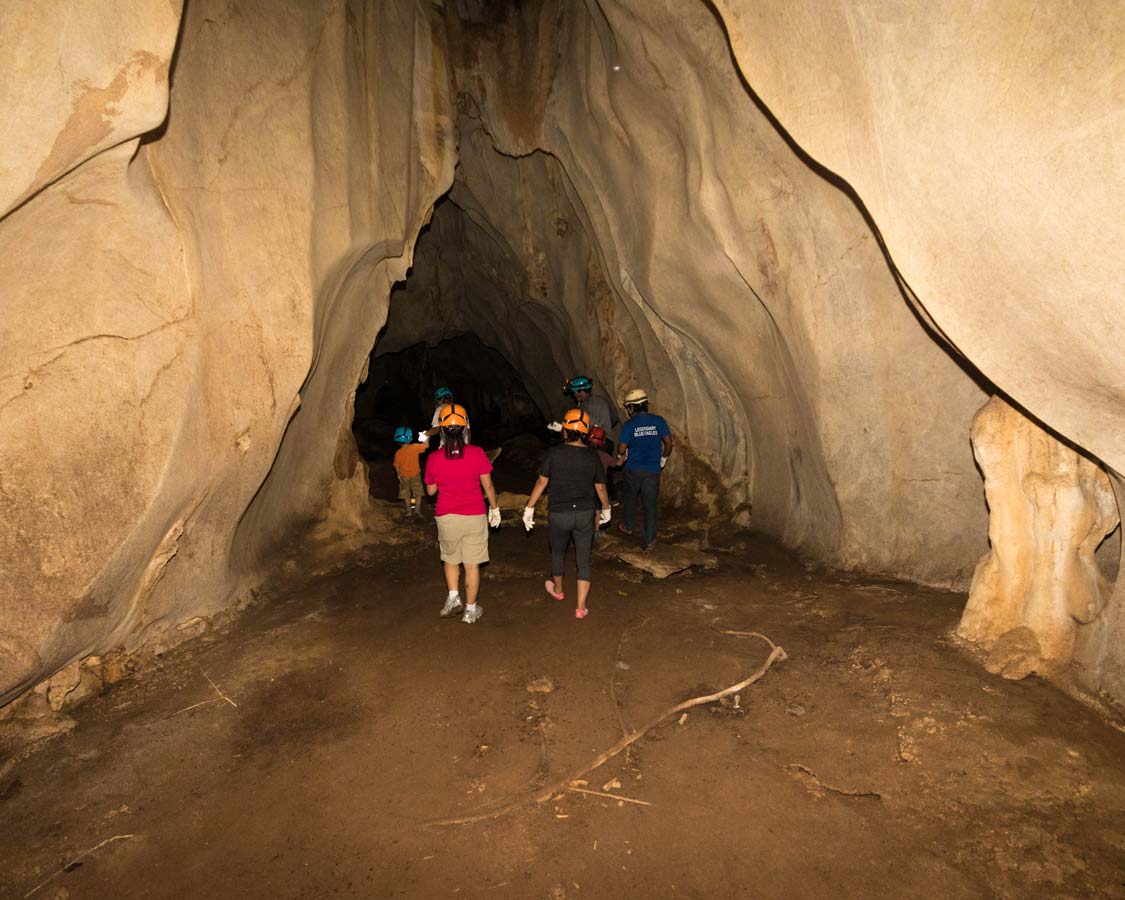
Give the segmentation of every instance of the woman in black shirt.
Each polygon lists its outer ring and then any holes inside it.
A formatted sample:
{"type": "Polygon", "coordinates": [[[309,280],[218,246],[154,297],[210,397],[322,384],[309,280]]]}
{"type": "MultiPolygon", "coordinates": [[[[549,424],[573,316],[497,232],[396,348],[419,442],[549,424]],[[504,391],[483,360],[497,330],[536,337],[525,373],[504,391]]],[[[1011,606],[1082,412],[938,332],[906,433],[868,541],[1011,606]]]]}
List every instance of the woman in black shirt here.
{"type": "Polygon", "coordinates": [[[563,577],[567,550],[572,539],[575,546],[577,561],[578,593],[576,618],[586,618],[587,612],[586,603],[591,585],[591,560],[593,539],[596,527],[610,522],[611,509],[605,485],[606,479],[605,469],[597,452],[584,445],[590,426],[589,415],[580,409],[572,409],[565,414],[562,421],[564,444],[553,447],[546,454],[523,516],[524,525],[530,531],[534,523],[534,506],[550,484],[550,505],[548,523],[551,552],[551,579],[545,582],[545,588],[555,599],[563,599],[563,577]],[[602,512],[597,512],[599,500],[602,512]]]}

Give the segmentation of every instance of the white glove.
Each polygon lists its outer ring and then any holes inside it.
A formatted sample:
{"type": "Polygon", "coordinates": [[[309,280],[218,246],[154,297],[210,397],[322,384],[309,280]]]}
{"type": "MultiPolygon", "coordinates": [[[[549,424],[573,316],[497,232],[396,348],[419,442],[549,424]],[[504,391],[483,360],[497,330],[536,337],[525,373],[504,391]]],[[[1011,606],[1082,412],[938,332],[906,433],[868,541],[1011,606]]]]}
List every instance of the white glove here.
{"type": "Polygon", "coordinates": [[[523,525],[529,533],[534,527],[534,517],[535,511],[533,507],[525,507],[522,516],[523,525]]]}
{"type": "Polygon", "coordinates": [[[660,461],[660,468],[663,469],[668,461],[668,457],[664,456],[661,456],[660,461]]]}
{"type": "Polygon", "coordinates": [[[562,428],[562,423],[555,421],[550,423],[546,426],[548,430],[556,432],[561,432],[562,428]]]}
{"type": "Polygon", "coordinates": [[[493,528],[499,527],[501,523],[501,512],[499,507],[492,507],[488,512],[488,525],[493,528]]]}
{"type": "Polygon", "coordinates": [[[598,518],[598,525],[603,526],[609,523],[611,518],[611,508],[603,508],[600,512],[598,518]]]}
{"type": "Polygon", "coordinates": [[[417,436],[417,441],[422,444],[426,444],[429,440],[429,436],[427,431],[420,431],[417,436]]]}

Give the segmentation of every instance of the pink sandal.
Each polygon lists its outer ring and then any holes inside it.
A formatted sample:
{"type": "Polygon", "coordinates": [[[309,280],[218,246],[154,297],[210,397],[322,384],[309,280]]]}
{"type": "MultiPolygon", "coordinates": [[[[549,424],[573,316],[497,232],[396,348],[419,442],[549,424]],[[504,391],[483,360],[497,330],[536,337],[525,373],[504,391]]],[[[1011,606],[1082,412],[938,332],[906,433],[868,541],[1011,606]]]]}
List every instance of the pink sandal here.
{"type": "Polygon", "coordinates": [[[550,579],[545,581],[544,586],[548,594],[554,598],[560,600],[565,599],[565,594],[561,592],[555,592],[555,584],[553,580],[550,579]]]}
{"type": "Polygon", "coordinates": [[[576,608],[575,613],[575,617],[578,619],[584,619],[588,613],[588,609],[584,608],[576,608]]]}

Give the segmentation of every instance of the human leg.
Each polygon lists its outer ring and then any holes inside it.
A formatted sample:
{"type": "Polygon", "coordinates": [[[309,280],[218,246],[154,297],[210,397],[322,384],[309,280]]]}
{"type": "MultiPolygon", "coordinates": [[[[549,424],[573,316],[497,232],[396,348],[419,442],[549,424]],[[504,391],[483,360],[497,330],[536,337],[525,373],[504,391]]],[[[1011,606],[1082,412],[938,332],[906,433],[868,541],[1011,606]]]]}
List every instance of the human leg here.
{"type": "Polygon", "coordinates": [[[623,472],[623,521],[619,527],[623,531],[631,534],[634,528],[635,514],[637,501],[641,488],[641,473],[627,468],[623,472]]]}
{"type": "Polygon", "coordinates": [[[487,516],[481,515],[472,517],[465,517],[462,546],[463,562],[465,572],[466,604],[462,622],[469,624],[476,622],[483,613],[483,608],[477,601],[480,582],[480,565],[489,561],[487,516]]]}
{"type": "Polygon", "coordinates": [[[641,483],[640,490],[644,506],[644,523],[643,532],[644,542],[646,546],[652,545],[656,539],[657,517],[657,511],[660,477],[659,473],[646,473],[641,483]]]}
{"type": "Polygon", "coordinates": [[[575,546],[577,562],[578,593],[576,614],[580,619],[586,616],[586,602],[590,591],[592,576],[592,548],[596,525],[596,512],[591,510],[575,514],[576,524],[572,533],[575,546]]]}
{"type": "Polygon", "coordinates": [[[480,565],[471,563],[464,563],[465,577],[466,599],[468,607],[476,606],[480,583],[480,565]]]}
{"type": "Polygon", "coordinates": [[[440,613],[441,617],[446,617],[458,614],[463,608],[463,604],[459,594],[458,585],[460,573],[460,565],[443,561],[443,569],[447,586],[447,598],[440,613]]]}
{"type": "Polygon", "coordinates": [[[420,476],[414,476],[408,480],[408,496],[407,501],[409,504],[411,512],[420,515],[420,509],[422,501],[423,491],[420,476]]]}
{"type": "Polygon", "coordinates": [[[461,548],[455,520],[460,517],[441,516],[437,518],[439,544],[443,566],[443,571],[447,585],[447,598],[440,614],[444,617],[455,615],[464,608],[459,595],[459,589],[461,557],[461,548]]]}
{"type": "Polygon", "coordinates": [[[566,554],[569,547],[574,521],[573,511],[551,511],[548,521],[549,542],[551,555],[551,579],[545,583],[546,590],[556,599],[564,599],[563,582],[566,554]]]}

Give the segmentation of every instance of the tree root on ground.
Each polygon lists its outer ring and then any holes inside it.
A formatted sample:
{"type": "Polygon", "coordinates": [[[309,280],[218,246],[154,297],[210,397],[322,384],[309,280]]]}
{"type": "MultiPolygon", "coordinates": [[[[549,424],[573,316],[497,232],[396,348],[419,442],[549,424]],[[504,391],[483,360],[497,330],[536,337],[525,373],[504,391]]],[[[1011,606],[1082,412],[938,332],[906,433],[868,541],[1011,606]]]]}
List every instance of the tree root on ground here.
{"type": "Polygon", "coordinates": [[[762,678],[776,661],[787,659],[786,651],[762,635],[755,635],[768,642],[772,649],[762,666],[748,677],[718,692],[689,699],[667,709],[644,726],[625,735],[607,750],[596,756],[576,771],[529,796],[519,797],[493,810],[468,816],[435,820],[423,823],[428,826],[441,826],[467,824],[500,817],[524,806],[541,804],[567,789],[572,782],[600,767],[646,735],[650,731],[670,718],[691,708],[715,702],[722,698],[739,692],[762,678]]]}

